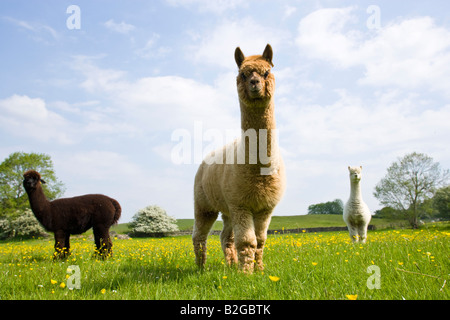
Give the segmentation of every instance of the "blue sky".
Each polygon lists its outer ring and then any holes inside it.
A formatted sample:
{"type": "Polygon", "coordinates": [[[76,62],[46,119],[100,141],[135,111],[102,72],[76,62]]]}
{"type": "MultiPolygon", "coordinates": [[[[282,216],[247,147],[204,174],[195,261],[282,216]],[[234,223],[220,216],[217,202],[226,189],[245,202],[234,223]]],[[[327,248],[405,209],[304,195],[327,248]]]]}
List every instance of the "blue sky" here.
{"type": "Polygon", "coordinates": [[[381,207],[371,193],[392,162],[413,151],[426,153],[445,168],[450,168],[449,138],[450,134],[450,4],[446,1],[208,1],[204,0],[118,1],[15,1],[2,0],[0,6],[0,159],[16,151],[47,153],[52,157],[57,175],[66,186],[65,197],[89,193],[103,193],[116,198],[123,206],[122,222],[127,222],[141,208],[156,203],[176,218],[193,218],[193,182],[198,163],[194,148],[190,164],[178,164],[173,157],[174,147],[179,143],[174,132],[188,132],[189,142],[204,153],[234,137],[230,133],[240,129],[239,107],[235,83],[237,68],[234,61],[234,50],[239,45],[246,55],[261,54],[268,42],[274,49],[274,72],[277,86],[275,97],[279,141],[287,170],[287,190],[274,215],[306,214],[308,205],[340,198],[345,202],[349,196],[348,165],[363,165],[362,195],[373,212],[381,207]],[[71,4],[80,7],[80,29],[68,29],[66,21],[72,15],[66,11],[71,4]],[[207,140],[214,132],[224,139],[207,140]],[[378,11],[367,10],[373,4],[378,11]]]}

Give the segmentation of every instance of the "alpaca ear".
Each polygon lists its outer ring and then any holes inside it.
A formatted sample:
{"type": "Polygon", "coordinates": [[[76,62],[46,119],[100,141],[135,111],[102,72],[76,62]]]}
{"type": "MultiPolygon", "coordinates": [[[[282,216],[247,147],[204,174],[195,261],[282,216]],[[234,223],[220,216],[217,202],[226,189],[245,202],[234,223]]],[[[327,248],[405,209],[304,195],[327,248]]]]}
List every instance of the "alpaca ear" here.
{"type": "Polygon", "coordinates": [[[243,53],[239,47],[237,47],[235,51],[235,60],[236,62],[238,67],[240,68],[243,61],[244,61],[245,57],[243,53]]]}
{"type": "Polygon", "coordinates": [[[362,166],[360,166],[361,171],[362,170],[362,166]]]}
{"type": "Polygon", "coordinates": [[[42,179],[40,179],[41,183],[46,184],[46,182],[42,179]]]}
{"type": "Polygon", "coordinates": [[[273,51],[271,46],[269,45],[271,44],[267,44],[262,56],[262,57],[270,63],[272,67],[274,66],[272,62],[273,55],[273,51]]]}
{"type": "Polygon", "coordinates": [[[348,166],[348,170],[350,171],[350,166],[348,166]]]}

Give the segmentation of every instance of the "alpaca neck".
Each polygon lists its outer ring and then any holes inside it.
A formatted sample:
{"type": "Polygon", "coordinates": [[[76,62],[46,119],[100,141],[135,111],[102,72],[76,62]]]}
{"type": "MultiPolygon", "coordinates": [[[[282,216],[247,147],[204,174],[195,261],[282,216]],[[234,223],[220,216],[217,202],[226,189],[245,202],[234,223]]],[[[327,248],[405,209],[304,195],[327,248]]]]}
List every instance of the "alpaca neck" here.
{"type": "Polygon", "coordinates": [[[262,129],[268,129],[269,132],[271,128],[272,129],[276,129],[276,126],[274,114],[274,103],[271,98],[265,105],[257,106],[247,106],[242,100],[240,101],[241,117],[241,129],[244,131],[251,129],[257,130],[262,129]]]}
{"type": "Polygon", "coordinates": [[[34,214],[37,219],[44,227],[48,228],[49,226],[47,225],[49,220],[45,212],[49,212],[50,202],[46,198],[44,194],[43,190],[40,184],[35,189],[31,190],[26,190],[28,195],[31,208],[34,214]]]}
{"type": "Polygon", "coordinates": [[[258,170],[261,168],[261,174],[266,175],[270,175],[276,171],[273,170],[278,170],[279,163],[278,154],[278,148],[276,136],[276,126],[274,114],[274,103],[271,98],[265,105],[251,106],[246,105],[242,100],[240,101],[241,115],[241,125],[242,133],[241,140],[243,143],[242,147],[245,147],[245,164],[251,165],[253,169],[258,170]]]}
{"type": "Polygon", "coordinates": [[[355,182],[352,181],[351,184],[351,189],[350,200],[353,202],[359,202],[359,203],[363,202],[362,200],[362,196],[360,183],[359,181],[355,182]]]}

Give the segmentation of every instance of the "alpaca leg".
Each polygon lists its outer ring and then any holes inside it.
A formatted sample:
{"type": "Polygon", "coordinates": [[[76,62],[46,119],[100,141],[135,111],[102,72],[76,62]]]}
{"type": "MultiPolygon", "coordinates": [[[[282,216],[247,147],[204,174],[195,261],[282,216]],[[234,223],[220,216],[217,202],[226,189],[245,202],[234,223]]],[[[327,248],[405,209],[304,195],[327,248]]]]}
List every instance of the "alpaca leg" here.
{"type": "Polygon", "coordinates": [[[101,252],[102,256],[107,257],[112,256],[112,242],[109,234],[109,230],[106,230],[101,238],[101,252]]]}
{"type": "Polygon", "coordinates": [[[233,230],[235,235],[235,243],[238,255],[239,266],[241,270],[245,273],[252,273],[254,268],[255,258],[255,254],[257,243],[254,226],[253,218],[250,212],[244,211],[234,212],[232,219],[233,226],[233,230]]]}
{"type": "Polygon", "coordinates": [[[68,250],[66,246],[66,239],[68,239],[70,235],[68,235],[62,230],[57,230],[59,231],[55,231],[54,235],[55,241],[55,251],[54,258],[64,258],[67,256],[68,250]]]}
{"type": "Polygon", "coordinates": [[[365,243],[367,238],[367,226],[363,225],[365,226],[361,226],[358,228],[359,240],[360,242],[365,243]]]}
{"type": "Polygon", "coordinates": [[[264,270],[263,257],[263,253],[265,242],[267,238],[267,230],[270,223],[271,217],[270,213],[254,217],[254,222],[255,232],[257,244],[255,255],[255,259],[256,263],[255,266],[255,270],[264,270]]]}
{"type": "Polygon", "coordinates": [[[358,232],[357,228],[349,225],[348,228],[350,237],[353,243],[357,242],[358,240],[358,232]]]}
{"type": "Polygon", "coordinates": [[[196,209],[195,214],[194,228],[192,237],[195,255],[196,257],[196,264],[200,267],[204,267],[206,260],[206,247],[207,237],[210,231],[212,226],[216,220],[218,216],[218,212],[206,212],[196,209]]]}
{"type": "Polygon", "coordinates": [[[233,265],[231,264],[237,263],[237,256],[236,249],[234,241],[234,235],[231,222],[229,217],[224,215],[222,215],[223,223],[223,229],[220,236],[222,248],[224,253],[225,259],[228,265],[233,265]]]}
{"type": "Polygon", "coordinates": [[[109,234],[109,230],[108,228],[98,227],[94,227],[94,237],[97,250],[97,252],[100,256],[105,257],[110,253],[112,245],[109,234]]]}
{"type": "Polygon", "coordinates": [[[66,256],[70,255],[70,233],[67,232],[65,235],[64,253],[64,256],[66,256]]]}

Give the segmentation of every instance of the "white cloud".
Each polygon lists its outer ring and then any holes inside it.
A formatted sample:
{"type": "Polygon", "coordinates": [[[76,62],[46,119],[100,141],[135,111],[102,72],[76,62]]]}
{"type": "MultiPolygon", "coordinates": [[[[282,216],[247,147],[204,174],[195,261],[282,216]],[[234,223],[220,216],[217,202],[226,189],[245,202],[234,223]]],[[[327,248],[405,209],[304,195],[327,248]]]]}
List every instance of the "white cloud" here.
{"type": "Polygon", "coordinates": [[[141,173],[141,169],[136,164],[132,162],[125,156],[116,152],[100,150],[90,150],[92,151],[80,152],[74,154],[66,155],[67,158],[60,164],[65,168],[65,172],[72,172],[74,167],[80,168],[76,171],[76,175],[83,179],[88,178],[91,180],[100,180],[108,182],[120,180],[126,176],[134,176],[141,173]]]}
{"type": "Polygon", "coordinates": [[[317,10],[302,19],[299,24],[296,42],[301,51],[313,59],[318,59],[326,61],[339,68],[347,68],[357,66],[362,66],[366,69],[364,75],[360,80],[361,84],[381,86],[396,86],[404,88],[418,88],[424,85],[431,89],[446,91],[450,85],[450,31],[442,27],[437,26],[431,17],[421,17],[401,20],[389,23],[375,32],[367,29],[364,33],[355,28],[351,29],[352,23],[357,20],[352,6],[345,8],[330,8],[317,10]]]}
{"type": "Polygon", "coordinates": [[[196,7],[199,12],[211,12],[216,14],[220,14],[228,10],[236,9],[238,7],[242,6],[246,7],[247,5],[245,1],[235,0],[218,0],[214,1],[206,0],[165,0],[168,4],[176,7],[180,6],[188,8],[196,7]]]}
{"type": "Polygon", "coordinates": [[[315,157],[323,155],[349,157],[360,154],[371,155],[384,152],[384,153],[404,147],[414,150],[426,148],[431,144],[441,144],[450,133],[450,128],[447,121],[450,117],[450,108],[448,104],[437,108],[429,103],[422,104],[415,95],[405,97],[394,92],[383,93],[370,100],[353,95],[344,90],[338,90],[339,99],[330,105],[310,105],[300,108],[288,105],[278,109],[283,125],[280,134],[285,143],[285,147],[296,156],[310,156],[315,157]]]}
{"type": "Polygon", "coordinates": [[[114,87],[121,88],[126,83],[122,80],[126,75],[126,73],[122,71],[111,69],[103,69],[98,67],[93,63],[93,59],[100,59],[101,57],[74,56],[74,61],[71,65],[74,70],[80,73],[85,76],[85,79],[80,85],[82,88],[92,93],[98,90],[104,90],[108,91],[114,89],[114,87]]]}
{"type": "Polygon", "coordinates": [[[352,17],[351,13],[353,9],[352,7],[335,9],[333,8],[320,9],[308,15],[299,22],[298,31],[298,35],[296,42],[303,52],[312,58],[321,59],[335,64],[340,67],[347,67],[355,64],[354,54],[358,51],[357,44],[350,34],[344,34],[343,29],[346,24],[351,21],[352,17]]]}
{"type": "Polygon", "coordinates": [[[237,67],[234,61],[234,52],[236,47],[240,46],[245,55],[262,54],[267,43],[270,43],[274,49],[279,48],[285,36],[285,32],[277,29],[260,24],[250,17],[239,20],[225,20],[219,23],[211,30],[206,31],[200,38],[195,32],[195,40],[196,39],[201,39],[199,43],[192,45],[187,52],[189,58],[193,57],[195,61],[225,68],[229,70],[236,70],[237,67]]]}
{"type": "Polygon", "coordinates": [[[103,24],[107,29],[123,34],[127,34],[135,29],[135,26],[131,24],[128,24],[123,21],[119,23],[116,22],[112,19],[110,19],[103,24]]]}
{"type": "Polygon", "coordinates": [[[28,138],[34,141],[56,141],[63,144],[71,144],[73,141],[67,131],[69,125],[68,121],[56,113],[49,110],[44,100],[37,98],[31,98],[27,96],[13,95],[5,99],[0,100],[0,120],[1,128],[14,135],[28,138]]]}
{"type": "Polygon", "coordinates": [[[290,17],[292,15],[296,12],[297,12],[297,8],[293,6],[287,5],[285,5],[284,8],[284,16],[282,17],[286,18],[290,17]]]}
{"type": "Polygon", "coordinates": [[[34,23],[16,19],[11,17],[4,17],[2,18],[12,24],[29,31],[32,33],[32,38],[36,41],[40,42],[49,43],[48,38],[47,40],[49,34],[52,40],[60,40],[60,35],[56,30],[49,26],[44,24],[38,23],[34,23]]]}
{"type": "Polygon", "coordinates": [[[195,121],[202,121],[206,124],[221,128],[234,127],[239,107],[235,92],[234,96],[228,96],[229,88],[220,81],[214,85],[207,85],[192,79],[175,76],[144,77],[131,81],[127,79],[125,71],[98,68],[88,57],[75,58],[74,69],[82,73],[85,77],[80,86],[90,92],[102,92],[107,93],[108,98],[116,112],[122,114],[120,121],[129,121],[129,124],[137,127],[145,131],[172,130],[179,128],[191,128],[195,121]]]}
{"type": "Polygon", "coordinates": [[[157,46],[157,44],[160,38],[160,35],[156,33],[153,33],[151,37],[147,40],[146,44],[141,48],[137,50],[136,49],[136,54],[141,57],[146,59],[158,57],[163,57],[167,54],[171,52],[171,48],[164,46],[157,46]]]}

